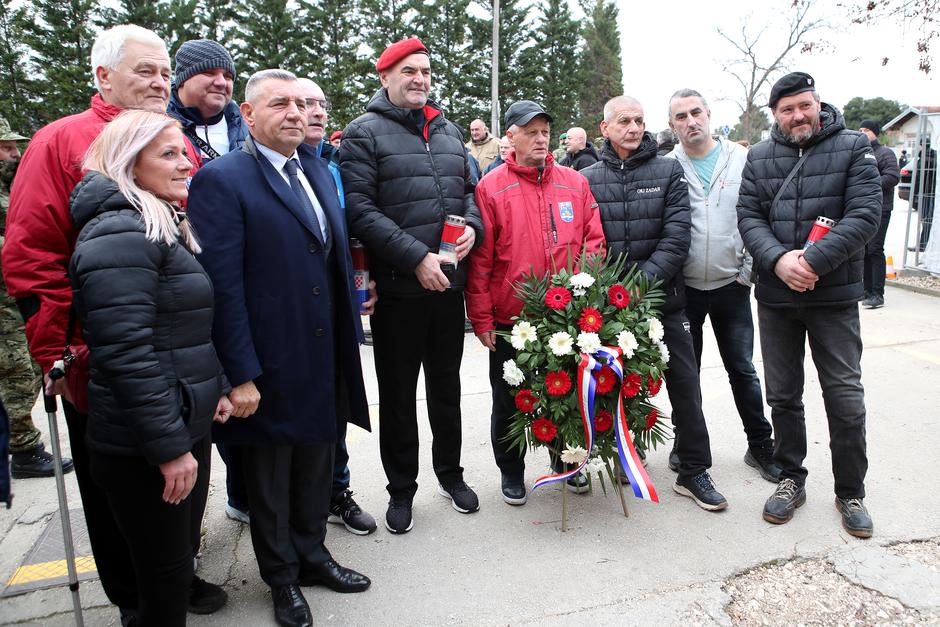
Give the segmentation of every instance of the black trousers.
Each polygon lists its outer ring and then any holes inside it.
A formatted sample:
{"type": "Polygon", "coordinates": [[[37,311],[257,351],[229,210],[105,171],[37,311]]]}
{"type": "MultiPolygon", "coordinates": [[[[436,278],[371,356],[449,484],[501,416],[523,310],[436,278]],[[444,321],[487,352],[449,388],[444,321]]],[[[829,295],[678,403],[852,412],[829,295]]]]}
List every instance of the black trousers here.
{"type": "Polygon", "coordinates": [[[331,556],[324,544],[331,492],[334,443],[289,446],[238,446],[247,490],[252,543],[262,579],[271,587],[295,584],[306,566],[330,560],[331,556]]]}
{"type": "Polygon", "coordinates": [[[706,317],[710,318],[722,362],[728,376],[735,404],[743,425],[749,446],[758,447],[772,438],[772,428],[764,413],[763,396],[760,382],[753,363],[754,328],[751,310],[750,288],[735,281],[713,290],[700,290],[686,286],[686,313],[690,322],[696,362],[700,371],[703,346],[703,327],[706,317]]]}
{"type": "Polygon", "coordinates": [[[866,294],[883,296],[886,276],[886,260],[884,250],[885,240],[892,212],[882,213],[880,227],[874,237],[866,244],[864,260],[864,290],[866,294]]]}
{"type": "Polygon", "coordinates": [[[210,439],[206,437],[195,445],[191,451],[199,465],[196,484],[189,496],[177,505],[168,504],[162,498],[165,482],[159,468],[150,464],[143,457],[110,455],[89,451],[89,463],[92,476],[104,493],[120,534],[112,538],[112,542],[123,542],[129,551],[133,565],[133,577],[137,585],[137,624],[141,626],[185,626],[190,586],[193,578],[194,539],[198,547],[200,527],[205,508],[209,481],[210,439]]]}
{"type": "Polygon", "coordinates": [[[462,480],[464,470],[460,465],[461,444],[460,369],[464,339],[464,304],[462,291],[448,291],[409,298],[380,297],[371,320],[375,363],[380,403],[380,448],[382,461],[388,480],[388,492],[393,498],[410,500],[417,491],[418,459],[418,434],[416,400],[418,374],[423,366],[428,414],[433,437],[432,448],[432,463],[439,482],[446,487],[462,480]]]}
{"type": "Polygon", "coordinates": [[[679,476],[694,476],[710,468],[712,462],[709,436],[702,408],[702,399],[698,366],[695,356],[690,324],[683,309],[663,315],[664,341],[671,356],[664,376],[672,410],[672,420],[675,432],[677,452],[680,460],[679,476]]]}
{"type": "Polygon", "coordinates": [[[858,306],[799,308],[772,308],[758,304],[758,315],[768,403],[771,407],[776,443],[774,460],[782,468],[782,476],[804,485],[808,472],[803,465],[807,449],[807,439],[803,399],[805,348],[807,337],[817,371],[829,427],[832,469],[835,480],[835,494],[841,498],[861,498],[865,496],[864,481],[868,466],[866,447],[864,391],[861,382],[860,362],[862,351],[858,306]]]}
{"type": "Polygon", "coordinates": [[[110,506],[105,490],[93,479],[89,464],[89,451],[86,444],[86,435],[88,416],[80,413],[63,398],[62,402],[69,435],[72,456],[88,534],[100,580],[109,601],[120,608],[133,610],[138,607],[138,584],[130,551],[110,506]]]}

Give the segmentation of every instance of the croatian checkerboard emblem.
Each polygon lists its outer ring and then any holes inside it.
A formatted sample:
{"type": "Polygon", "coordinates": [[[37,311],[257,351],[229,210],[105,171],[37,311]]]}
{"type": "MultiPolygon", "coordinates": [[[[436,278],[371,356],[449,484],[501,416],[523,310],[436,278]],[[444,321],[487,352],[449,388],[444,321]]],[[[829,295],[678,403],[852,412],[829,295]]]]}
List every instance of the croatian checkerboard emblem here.
{"type": "Polygon", "coordinates": [[[574,218],[574,213],[572,203],[568,201],[559,203],[559,210],[562,221],[567,222],[572,222],[574,218]]]}

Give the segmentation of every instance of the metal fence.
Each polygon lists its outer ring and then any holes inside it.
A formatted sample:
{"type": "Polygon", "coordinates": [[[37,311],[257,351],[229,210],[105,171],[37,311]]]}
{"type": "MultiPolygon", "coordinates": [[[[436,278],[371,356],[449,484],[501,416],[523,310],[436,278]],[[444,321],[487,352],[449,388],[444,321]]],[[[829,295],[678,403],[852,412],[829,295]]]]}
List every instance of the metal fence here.
{"type": "Polygon", "coordinates": [[[901,186],[909,185],[907,192],[911,210],[908,214],[905,235],[905,245],[903,264],[904,268],[914,268],[940,273],[940,227],[935,229],[933,217],[936,193],[937,171],[937,160],[936,143],[932,139],[940,128],[940,113],[930,113],[922,112],[918,114],[917,136],[912,147],[910,160],[902,168],[901,186]],[[910,179],[908,184],[905,171],[909,172],[910,179]]]}

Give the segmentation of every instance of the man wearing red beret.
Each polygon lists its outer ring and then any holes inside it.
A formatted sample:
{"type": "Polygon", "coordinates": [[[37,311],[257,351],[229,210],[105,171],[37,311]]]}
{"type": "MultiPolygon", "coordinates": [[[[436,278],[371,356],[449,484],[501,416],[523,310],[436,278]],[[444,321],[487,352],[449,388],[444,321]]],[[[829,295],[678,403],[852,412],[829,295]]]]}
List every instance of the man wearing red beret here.
{"type": "Polygon", "coordinates": [[[369,103],[366,113],[349,124],[342,134],[341,167],[350,232],[367,247],[379,297],[371,322],[380,405],[380,448],[391,498],[384,525],[393,533],[405,533],[412,528],[412,501],[417,490],[418,458],[418,432],[415,400],[419,370],[424,369],[428,415],[433,436],[432,458],[441,493],[459,513],[470,513],[480,509],[476,494],[464,483],[461,461],[460,365],[464,339],[464,287],[466,273],[464,257],[483,240],[483,225],[473,197],[474,190],[461,131],[445,118],[439,106],[429,100],[431,69],[428,49],[415,37],[388,46],[376,64],[382,86],[369,103]],[[465,224],[452,253],[457,259],[439,254],[445,221],[449,215],[464,219],[465,224]]]}

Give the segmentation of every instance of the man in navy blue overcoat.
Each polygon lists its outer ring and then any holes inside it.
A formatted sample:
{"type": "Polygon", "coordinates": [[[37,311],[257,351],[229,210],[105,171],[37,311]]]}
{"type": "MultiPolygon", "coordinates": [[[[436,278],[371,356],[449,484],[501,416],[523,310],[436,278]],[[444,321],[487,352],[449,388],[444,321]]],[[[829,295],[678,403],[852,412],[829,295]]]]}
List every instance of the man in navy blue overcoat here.
{"type": "Polygon", "coordinates": [[[370,428],[358,346],[362,339],[345,218],[339,206],[335,184],[325,162],[303,144],[307,124],[303,92],[293,74],[280,70],[263,70],[250,77],[241,111],[251,133],[243,149],[213,160],[193,179],[189,199],[189,214],[203,249],[199,258],[213,281],[216,301],[213,340],[233,389],[231,396],[237,417],[214,431],[214,440],[238,447],[243,458],[251,519],[251,536],[262,579],[272,588],[276,619],[280,625],[310,625],[312,618],[299,586],[322,585],[341,592],[359,592],[369,587],[369,578],[337,564],[323,544],[331,490],[332,460],[338,421],[347,420],[366,429],[370,428]]]}

